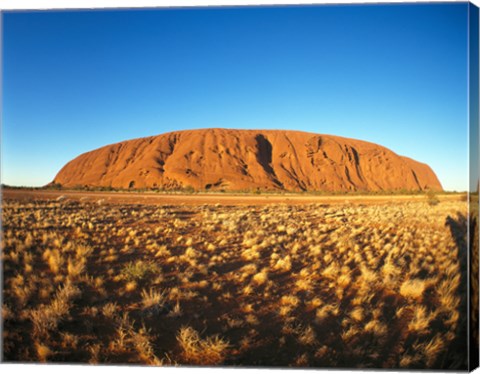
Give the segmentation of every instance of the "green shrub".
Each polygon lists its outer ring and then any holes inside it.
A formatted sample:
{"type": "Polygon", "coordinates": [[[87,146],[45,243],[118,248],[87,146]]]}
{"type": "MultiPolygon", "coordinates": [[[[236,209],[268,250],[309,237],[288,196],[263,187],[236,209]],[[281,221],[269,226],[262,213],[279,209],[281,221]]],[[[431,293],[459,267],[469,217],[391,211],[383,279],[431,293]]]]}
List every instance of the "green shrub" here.
{"type": "Polygon", "coordinates": [[[184,193],[194,193],[195,191],[194,187],[190,185],[188,185],[186,186],[182,189],[184,193]]]}
{"type": "Polygon", "coordinates": [[[157,273],[159,270],[156,264],[149,262],[145,262],[140,260],[135,262],[130,262],[124,266],[120,273],[123,278],[128,282],[133,281],[140,281],[144,280],[148,276],[157,273]]]}
{"type": "Polygon", "coordinates": [[[430,206],[434,206],[438,204],[440,201],[435,192],[431,190],[430,189],[427,193],[427,202],[430,206]]]}

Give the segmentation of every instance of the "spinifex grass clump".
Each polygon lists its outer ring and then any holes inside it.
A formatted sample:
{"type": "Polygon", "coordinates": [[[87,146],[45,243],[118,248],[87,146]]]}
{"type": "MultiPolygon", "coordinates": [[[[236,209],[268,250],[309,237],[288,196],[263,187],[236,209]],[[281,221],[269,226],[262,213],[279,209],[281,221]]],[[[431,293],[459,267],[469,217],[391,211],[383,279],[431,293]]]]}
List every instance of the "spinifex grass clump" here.
{"type": "Polygon", "coordinates": [[[4,279],[4,295],[2,307],[5,361],[63,362],[219,365],[459,369],[465,366],[466,290],[466,202],[458,200],[431,204],[427,201],[397,202],[363,205],[296,205],[234,206],[208,205],[197,206],[99,205],[95,203],[66,201],[4,202],[2,221],[4,225],[2,246],[4,279]]]}
{"type": "Polygon", "coordinates": [[[146,279],[147,277],[157,273],[158,271],[158,267],[155,263],[151,262],[147,262],[139,260],[140,261],[131,262],[125,265],[123,269],[121,270],[120,275],[127,281],[141,281],[146,279]]]}

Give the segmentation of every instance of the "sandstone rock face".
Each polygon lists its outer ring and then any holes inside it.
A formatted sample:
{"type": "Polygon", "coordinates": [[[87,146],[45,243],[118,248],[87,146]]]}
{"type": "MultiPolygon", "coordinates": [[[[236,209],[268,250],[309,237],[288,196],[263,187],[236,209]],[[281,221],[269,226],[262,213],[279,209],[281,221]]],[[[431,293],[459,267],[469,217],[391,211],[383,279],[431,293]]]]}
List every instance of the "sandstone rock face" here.
{"type": "Polygon", "coordinates": [[[379,145],[353,139],[295,131],[269,130],[202,129],[173,132],[161,135],[127,141],[106,146],[83,154],[68,163],[62,168],[53,181],[65,187],[84,186],[96,186],[130,188],[151,188],[176,189],[191,187],[197,190],[222,190],[229,191],[250,190],[325,191],[365,191],[442,189],[440,182],[429,166],[399,155],[379,145]]]}

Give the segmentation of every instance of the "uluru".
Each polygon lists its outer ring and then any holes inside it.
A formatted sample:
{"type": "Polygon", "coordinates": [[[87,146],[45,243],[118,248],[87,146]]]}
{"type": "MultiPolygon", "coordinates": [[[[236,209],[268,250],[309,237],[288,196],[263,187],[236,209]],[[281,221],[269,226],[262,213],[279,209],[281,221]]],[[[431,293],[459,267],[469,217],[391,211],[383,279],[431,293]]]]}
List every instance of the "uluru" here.
{"type": "Polygon", "coordinates": [[[55,177],[53,182],[64,187],[84,187],[145,188],[171,190],[184,189],[223,191],[312,191],[345,192],[349,191],[442,190],[442,186],[432,169],[427,165],[397,154],[382,146],[368,142],[336,136],[284,130],[240,130],[214,128],[208,129],[177,131],[155,136],[129,140],[103,147],[80,155],[66,164],[55,177]]]}

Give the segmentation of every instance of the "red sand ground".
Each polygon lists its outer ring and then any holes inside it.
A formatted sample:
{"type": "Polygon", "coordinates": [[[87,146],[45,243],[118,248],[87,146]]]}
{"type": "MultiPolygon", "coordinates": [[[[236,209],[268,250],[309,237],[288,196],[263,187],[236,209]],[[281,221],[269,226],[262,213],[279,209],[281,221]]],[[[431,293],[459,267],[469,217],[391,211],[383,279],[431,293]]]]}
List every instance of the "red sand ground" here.
{"type": "MultiPolygon", "coordinates": [[[[310,204],[314,203],[321,204],[372,204],[415,201],[427,201],[426,195],[376,195],[372,196],[358,195],[318,196],[313,195],[277,194],[251,195],[221,193],[189,194],[174,194],[111,192],[65,191],[3,189],[3,199],[27,200],[44,199],[56,199],[63,195],[66,199],[92,201],[113,204],[137,204],[160,205],[198,205],[209,204],[232,205],[256,205],[279,204],[310,204]]],[[[460,199],[460,194],[440,194],[436,196],[441,200],[456,200],[460,199]]]]}

